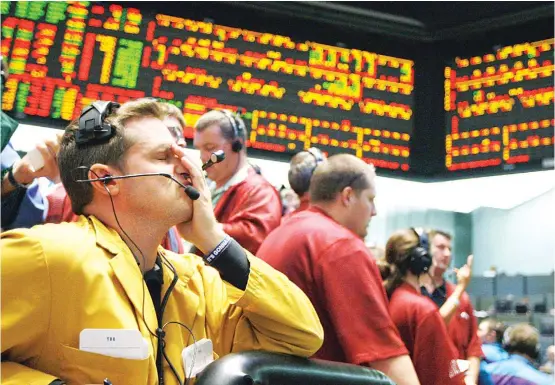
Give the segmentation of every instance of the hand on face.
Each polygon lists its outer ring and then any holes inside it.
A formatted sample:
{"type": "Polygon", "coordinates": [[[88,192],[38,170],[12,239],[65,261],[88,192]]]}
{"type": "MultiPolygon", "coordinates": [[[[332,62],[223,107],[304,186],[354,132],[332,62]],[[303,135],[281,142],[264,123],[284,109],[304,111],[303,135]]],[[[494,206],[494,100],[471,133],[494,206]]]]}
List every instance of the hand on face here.
{"type": "Polygon", "coordinates": [[[42,157],[44,162],[44,166],[36,171],[32,165],[31,160],[29,155],[25,155],[22,159],[15,164],[13,170],[13,174],[16,181],[22,184],[29,184],[35,179],[41,177],[46,177],[52,181],[57,183],[60,174],[57,162],[57,155],[61,139],[63,135],[63,131],[60,131],[55,138],[48,138],[43,142],[38,144],[36,147],[42,157]]]}
{"type": "Polygon", "coordinates": [[[217,222],[213,212],[210,191],[200,168],[196,166],[186,154],[184,149],[173,143],[172,148],[173,153],[180,161],[189,174],[193,187],[199,191],[200,195],[199,199],[192,201],[193,209],[192,220],[176,225],[182,237],[196,246],[204,253],[209,253],[225,236],[221,225],[217,222]]]}

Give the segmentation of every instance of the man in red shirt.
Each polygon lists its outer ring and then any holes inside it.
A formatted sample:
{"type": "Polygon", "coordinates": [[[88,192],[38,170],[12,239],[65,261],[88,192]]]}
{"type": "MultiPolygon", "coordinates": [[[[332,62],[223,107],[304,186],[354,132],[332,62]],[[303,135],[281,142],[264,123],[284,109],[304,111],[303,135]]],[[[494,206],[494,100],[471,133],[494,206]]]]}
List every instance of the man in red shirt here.
{"type": "Polygon", "coordinates": [[[257,255],[284,274],[307,294],[316,309],[324,329],[324,344],[314,357],[323,359],[370,366],[383,372],[399,385],[419,383],[407,351],[389,315],[386,295],[378,268],[363,241],[371,218],[376,215],[375,202],[375,169],[352,155],[342,154],[333,156],[318,166],[312,177],[309,191],[311,207],[287,218],[263,243],[257,255]]]}
{"type": "Polygon", "coordinates": [[[466,281],[457,285],[445,281],[444,275],[451,262],[451,245],[452,237],[446,232],[435,230],[429,233],[430,245],[430,251],[432,255],[433,261],[429,276],[422,276],[421,282],[422,286],[422,294],[429,296],[436,304],[440,308],[440,312],[448,325],[448,332],[459,353],[459,359],[468,360],[470,365],[465,378],[465,385],[476,385],[478,381],[481,357],[483,357],[481,342],[477,334],[478,326],[470,298],[464,289],[468,283],[472,262],[472,255],[468,259],[468,263],[461,269],[468,273],[456,275],[465,277],[466,281]],[[453,310],[445,311],[447,307],[453,310]]]}
{"type": "Polygon", "coordinates": [[[280,196],[276,189],[250,166],[247,160],[246,145],[246,129],[243,120],[235,114],[226,110],[213,110],[201,116],[195,125],[194,145],[200,152],[202,161],[206,162],[213,151],[224,150],[226,159],[206,170],[208,178],[212,181],[210,186],[215,215],[226,233],[235,239],[239,244],[252,253],[256,254],[260,245],[270,232],[280,224],[282,211],[280,196]]]}
{"type": "Polygon", "coordinates": [[[317,166],[325,160],[325,156],[318,148],[310,148],[306,151],[302,151],[293,156],[290,162],[290,168],[288,174],[288,180],[291,187],[300,199],[300,205],[293,213],[305,210],[309,207],[310,203],[309,198],[309,189],[312,176],[317,166]]]}

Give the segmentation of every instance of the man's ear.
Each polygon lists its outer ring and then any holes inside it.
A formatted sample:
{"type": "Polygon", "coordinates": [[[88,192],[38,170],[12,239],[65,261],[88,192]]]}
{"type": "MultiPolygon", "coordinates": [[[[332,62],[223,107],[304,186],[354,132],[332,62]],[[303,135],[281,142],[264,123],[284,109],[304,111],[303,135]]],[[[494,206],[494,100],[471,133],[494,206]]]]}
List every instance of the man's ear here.
{"type": "Polygon", "coordinates": [[[88,179],[94,180],[95,179],[101,179],[91,183],[94,190],[98,193],[104,195],[110,195],[114,196],[118,194],[120,189],[120,181],[108,178],[114,175],[114,170],[110,167],[106,165],[102,164],[95,164],[90,167],[88,174],[88,179]]]}
{"type": "Polygon", "coordinates": [[[347,186],[339,193],[340,197],[341,203],[346,207],[350,205],[353,199],[354,191],[352,187],[351,186],[347,186]]]}

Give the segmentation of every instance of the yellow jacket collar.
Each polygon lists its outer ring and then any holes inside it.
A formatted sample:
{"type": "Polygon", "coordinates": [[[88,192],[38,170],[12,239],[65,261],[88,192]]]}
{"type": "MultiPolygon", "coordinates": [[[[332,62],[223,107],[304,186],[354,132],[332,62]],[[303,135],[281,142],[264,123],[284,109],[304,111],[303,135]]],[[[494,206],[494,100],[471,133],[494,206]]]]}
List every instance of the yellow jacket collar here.
{"type": "Polygon", "coordinates": [[[97,218],[91,215],[86,217],[81,215],[79,222],[83,221],[84,222],[88,221],[95,233],[96,239],[96,243],[101,247],[113,254],[116,255],[126,250],[131,254],[131,252],[128,247],[117,232],[113,229],[109,228],[97,218]]]}

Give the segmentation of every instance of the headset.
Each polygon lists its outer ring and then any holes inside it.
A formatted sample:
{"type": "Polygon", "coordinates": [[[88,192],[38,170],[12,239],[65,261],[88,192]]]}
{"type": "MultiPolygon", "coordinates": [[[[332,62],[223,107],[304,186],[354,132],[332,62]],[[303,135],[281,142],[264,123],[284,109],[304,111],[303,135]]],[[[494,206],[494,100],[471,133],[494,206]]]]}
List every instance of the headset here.
{"type": "Polygon", "coordinates": [[[305,158],[302,162],[295,165],[290,168],[288,175],[288,177],[294,191],[301,191],[308,192],[310,185],[310,181],[315,170],[319,164],[325,161],[325,157],[321,150],[317,148],[312,147],[304,151],[309,153],[314,159],[314,166],[308,168],[308,161],[309,157],[305,158]],[[298,173],[299,178],[294,180],[292,179],[295,172],[298,173]]]}
{"type": "Polygon", "coordinates": [[[534,360],[539,359],[541,350],[541,345],[539,339],[536,345],[532,347],[523,342],[516,343],[512,341],[512,334],[514,330],[514,326],[509,326],[505,331],[503,335],[502,345],[505,350],[510,353],[516,352],[525,354],[534,360]]]}
{"type": "Polygon", "coordinates": [[[77,145],[96,144],[107,141],[115,134],[116,130],[106,119],[106,117],[115,112],[120,106],[120,104],[112,101],[95,101],[84,109],[81,114],[79,120],[79,128],[76,134],[76,141],[77,145]]]}
{"type": "Polygon", "coordinates": [[[314,157],[315,161],[315,165],[311,170],[310,174],[312,175],[312,174],[320,163],[324,162],[325,158],[321,150],[317,148],[313,147],[311,147],[306,151],[308,152],[314,157]]]}
{"type": "Polygon", "coordinates": [[[244,123],[237,115],[232,112],[228,110],[222,109],[224,110],[220,110],[227,119],[228,119],[233,130],[232,149],[233,152],[240,152],[243,148],[243,144],[241,141],[242,135],[246,130],[244,123]]]}
{"type": "Polygon", "coordinates": [[[432,258],[429,251],[429,243],[427,233],[421,228],[412,228],[412,231],[417,235],[419,242],[417,246],[410,250],[408,258],[408,270],[417,276],[419,276],[423,273],[427,272],[432,264],[432,258]]]}

